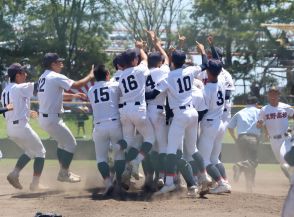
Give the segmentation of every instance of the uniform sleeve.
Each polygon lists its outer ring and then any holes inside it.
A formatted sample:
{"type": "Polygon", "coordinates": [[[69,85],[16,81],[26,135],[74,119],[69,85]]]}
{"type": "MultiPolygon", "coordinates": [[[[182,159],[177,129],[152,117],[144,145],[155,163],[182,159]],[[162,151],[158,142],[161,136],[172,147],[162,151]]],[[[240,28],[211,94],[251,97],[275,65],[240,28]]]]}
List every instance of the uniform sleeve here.
{"type": "Polygon", "coordinates": [[[19,88],[20,95],[24,97],[29,97],[27,98],[33,97],[34,89],[34,83],[28,82],[30,83],[25,83],[21,84],[18,86],[19,88]]]}
{"type": "Polygon", "coordinates": [[[224,73],[225,84],[226,90],[235,90],[234,82],[230,73],[227,71],[223,69],[225,74],[224,73]]]}
{"type": "Polygon", "coordinates": [[[156,89],[161,92],[163,92],[167,91],[168,87],[168,84],[166,79],[165,79],[161,81],[157,84],[157,85],[155,89],[156,89]]]}
{"type": "Polygon", "coordinates": [[[236,128],[237,124],[237,120],[239,115],[237,112],[231,119],[227,126],[228,128],[233,129],[231,128],[236,128]]]}
{"type": "Polygon", "coordinates": [[[289,118],[293,117],[294,113],[294,109],[290,107],[286,108],[287,113],[289,118]]]}
{"type": "Polygon", "coordinates": [[[163,64],[160,68],[163,72],[168,73],[170,72],[170,68],[167,64],[163,64]]]}
{"type": "Polygon", "coordinates": [[[264,109],[262,108],[259,113],[258,120],[259,121],[260,120],[265,121],[266,120],[265,115],[264,109]]]}
{"type": "Polygon", "coordinates": [[[70,79],[64,75],[62,75],[60,74],[59,76],[55,78],[55,80],[58,86],[66,90],[67,92],[70,89],[74,82],[74,81],[70,79]]]}
{"type": "Polygon", "coordinates": [[[149,75],[147,74],[150,74],[147,64],[145,62],[141,62],[138,66],[135,67],[135,71],[138,71],[144,74],[145,77],[149,75]]]}
{"type": "Polygon", "coordinates": [[[188,66],[190,67],[186,67],[185,70],[189,70],[189,72],[191,72],[193,74],[194,78],[197,78],[201,72],[202,70],[200,66],[188,66]]]}

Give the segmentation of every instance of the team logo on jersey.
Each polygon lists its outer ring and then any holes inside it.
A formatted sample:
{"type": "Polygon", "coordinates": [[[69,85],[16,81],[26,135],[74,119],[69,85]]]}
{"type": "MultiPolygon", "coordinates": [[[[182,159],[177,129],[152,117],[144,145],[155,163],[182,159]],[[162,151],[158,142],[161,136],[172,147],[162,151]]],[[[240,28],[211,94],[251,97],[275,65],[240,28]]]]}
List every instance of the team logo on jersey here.
{"type": "Polygon", "coordinates": [[[274,113],[266,114],[266,120],[279,119],[283,118],[287,118],[288,117],[287,112],[277,112],[279,113],[274,113]]]}

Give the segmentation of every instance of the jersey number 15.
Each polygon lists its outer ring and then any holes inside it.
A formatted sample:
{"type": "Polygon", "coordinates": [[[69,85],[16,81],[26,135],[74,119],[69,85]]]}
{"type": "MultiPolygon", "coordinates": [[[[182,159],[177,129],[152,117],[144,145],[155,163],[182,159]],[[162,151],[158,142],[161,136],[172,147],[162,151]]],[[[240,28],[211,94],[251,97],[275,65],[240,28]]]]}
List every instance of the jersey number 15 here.
{"type": "Polygon", "coordinates": [[[99,89],[99,96],[98,93],[98,89],[95,89],[93,93],[94,93],[94,99],[95,99],[94,103],[104,102],[109,101],[110,97],[108,90],[108,87],[103,87],[99,89]]]}

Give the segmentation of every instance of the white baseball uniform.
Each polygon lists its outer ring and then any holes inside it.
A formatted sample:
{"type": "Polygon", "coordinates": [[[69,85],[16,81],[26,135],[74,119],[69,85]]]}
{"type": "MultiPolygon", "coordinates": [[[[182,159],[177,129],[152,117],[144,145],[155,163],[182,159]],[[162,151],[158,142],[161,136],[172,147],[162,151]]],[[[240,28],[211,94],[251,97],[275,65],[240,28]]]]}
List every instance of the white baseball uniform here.
{"type": "MultiPolygon", "coordinates": [[[[94,119],[94,123],[93,138],[95,145],[96,157],[97,163],[103,162],[107,162],[108,158],[108,154],[110,143],[113,145],[117,144],[117,142],[123,138],[120,120],[118,106],[120,92],[119,87],[119,83],[110,81],[100,81],[96,83],[89,89],[88,96],[92,107],[94,119]]],[[[114,150],[114,160],[124,160],[124,152],[121,150],[114,150]]]]}
{"type": "Polygon", "coordinates": [[[118,82],[123,72],[123,70],[117,70],[113,75],[111,79],[111,81],[117,81],[118,82]]]}
{"type": "Polygon", "coordinates": [[[199,141],[198,145],[199,151],[203,158],[205,166],[207,166],[210,164],[215,164],[219,163],[218,156],[221,150],[221,147],[218,142],[221,130],[223,126],[221,119],[223,112],[224,108],[225,96],[225,88],[221,81],[216,83],[207,83],[204,88],[203,94],[206,104],[208,107],[208,112],[204,116],[200,124],[201,129],[200,134],[199,141]]]}
{"type": "Polygon", "coordinates": [[[144,142],[148,142],[154,144],[155,140],[153,128],[151,123],[147,116],[146,107],[145,95],[146,77],[148,75],[148,71],[147,64],[142,61],[138,66],[125,69],[122,74],[119,80],[119,87],[122,93],[121,102],[123,102],[123,108],[119,111],[121,111],[121,120],[123,132],[123,136],[130,147],[136,143],[134,141],[136,136],[135,133],[135,129],[143,136],[144,142]]]}
{"type": "Polygon", "coordinates": [[[9,83],[3,91],[1,99],[2,105],[6,106],[7,104],[12,103],[14,107],[12,111],[8,111],[5,113],[5,117],[7,124],[7,133],[9,138],[16,143],[19,147],[23,149],[28,157],[33,158],[39,157],[40,158],[45,158],[45,149],[39,137],[36,133],[31,127],[29,123],[28,123],[30,115],[30,99],[33,95],[34,87],[34,83],[21,83],[23,84],[9,83]]]}
{"type": "Polygon", "coordinates": [[[287,147],[291,146],[290,137],[287,132],[289,124],[288,123],[288,119],[289,117],[293,117],[294,113],[294,109],[293,109],[288,105],[284,103],[279,102],[278,106],[276,107],[270,106],[272,105],[267,105],[261,108],[260,114],[258,119],[263,121],[266,128],[268,132],[270,138],[270,142],[272,150],[276,158],[276,160],[282,164],[285,163],[284,156],[286,153],[287,147]]]}
{"type": "MultiPolygon", "coordinates": [[[[166,99],[166,93],[162,93],[158,95],[157,95],[155,99],[147,101],[147,113],[150,120],[154,128],[156,141],[154,146],[153,149],[160,153],[166,153],[167,142],[167,138],[168,130],[166,124],[166,120],[164,108],[166,99]]],[[[159,68],[154,68],[150,69],[150,73],[147,77],[146,82],[146,92],[150,92],[151,91],[156,87],[159,82],[166,78],[168,74],[170,71],[170,69],[168,65],[164,64],[159,68]]]]}
{"type": "Polygon", "coordinates": [[[192,91],[193,81],[197,74],[201,72],[201,68],[198,66],[189,66],[184,69],[180,68],[172,71],[169,73],[167,78],[160,82],[156,88],[161,92],[166,91],[168,96],[170,108],[173,110],[174,116],[168,132],[168,139],[167,154],[176,154],[178,149],[182,149],[183,145],[184,138],[185,136],[185,149],[189,154],[185,160],[191,161],[193,160],[192,156],[197,150],[196,144],[197,138],[197,134],[194,132],[197,132],[198,120],[198,114],[196,110],[192,104],[192,91]]]}
{"type": "Polygon", "coordinates": [[[38,83],[38,88],[39,110],[39,121],[41,128],[48,132],[51,137],[55,139],[58,143],[58,148],[62,149],[71,153],[74,153],[77,144],[75,139],[71,132],[64,122],[60,116],[64,112],[63,105],[63,96],[64,90],[69,90],[74,82],[74,81],[68,78],[64,75],[60,74],[50,70],[46,70],[41,76],[38,83]]]}

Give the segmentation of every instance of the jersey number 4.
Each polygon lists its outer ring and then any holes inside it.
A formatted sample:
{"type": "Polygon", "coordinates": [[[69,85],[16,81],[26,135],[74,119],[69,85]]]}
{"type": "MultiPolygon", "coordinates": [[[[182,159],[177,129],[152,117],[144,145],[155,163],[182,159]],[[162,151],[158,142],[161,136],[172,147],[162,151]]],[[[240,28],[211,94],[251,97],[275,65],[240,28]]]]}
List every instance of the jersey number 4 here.
{"type": "Polygon", "coordinates": [[[129,75],[126,79],[122,79],[122,83],[124,88],[124,92],[127,93],[131,90],[134,90],[138,88],[138,84],[136,80],[135,81],[135,76],[133,75],[129,75]]]}
{"type": "Polygon", "coordinates": [[[218,91],[217,94],[217,99],[218,99],[216,103],[219,107],[220,106],[224,103],[223,93],[220,91],[218,91]]]}
{"type": "Polygon", "coordinates": [[[109,100],[110,98],[109,92],[108,91],[108,87],[103,87],[99,89],[99,96],[98,93],[98,89],[95,89],[94,92],[94,96],[95,102],[93,103],[105,102],[109,100]]]}
{"type": "Polygon", "coordinates": [[[152,78],[151,75],[148,75],[146,81],[146,86],[152,88],[150,89],[154,89],[155,85],[155,83],[152,78]]]}
{"type": "Polygon", "coordinates": [[[189,76],[184,76],[183,78],[179,78],[178,77],[177,82],[179,89],[179,93],[183,93],[183,92],[191,90],[191,80],[189,76]]]}

